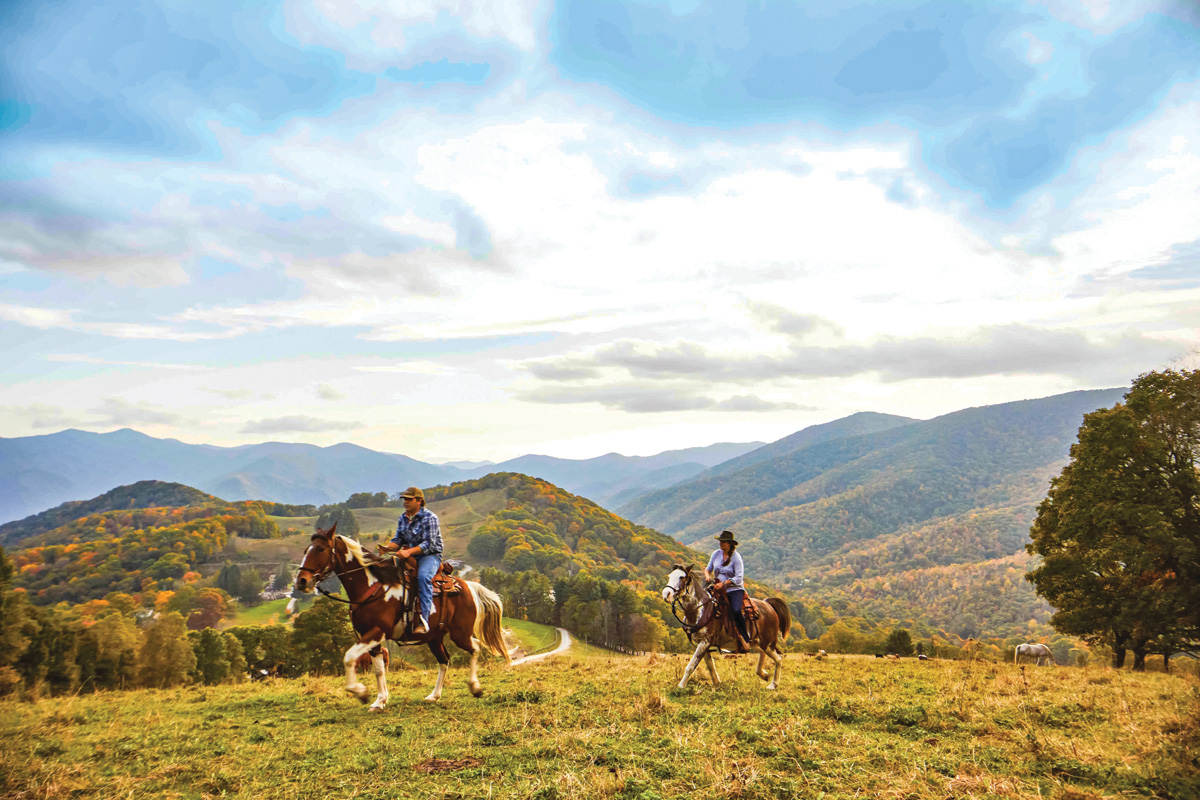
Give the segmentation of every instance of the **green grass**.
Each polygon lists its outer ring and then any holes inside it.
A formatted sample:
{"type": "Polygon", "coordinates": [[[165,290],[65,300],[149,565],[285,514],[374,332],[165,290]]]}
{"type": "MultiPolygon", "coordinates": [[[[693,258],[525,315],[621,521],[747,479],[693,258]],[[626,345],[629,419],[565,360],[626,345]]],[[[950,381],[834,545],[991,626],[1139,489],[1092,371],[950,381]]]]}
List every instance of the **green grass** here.
{"type": "Polygon", "coordinates": [[[677,691],[685,657],[560,659],[506,668],[491,660],[481,671],[485,697],[471,698],[461,670],[452,670],[440,704],[421,702],[435,679],[432,669],[393,675],[391,707],[375,716],[342,693],[340,678],[313,677],[259,684],[86,695],[30,703],[0,702],[0,796],[40,798],[170,797],[313,798],[617,798],[635,800],[686,798],[876,797],[939,800],[950,797],[1056,798],[1072,800],[1108,797],[1200,797],[1196,681],[1185,677],[1088,669],[1033,669],[994,664],[832,658],[821,661],[788,656],[779,692],[766,692],[747,657],[717,660],[724,684],[714,689],[705,678],[677,691]]]}
{"type": "Polygon", "coordinates": [[[512,632],[512,637],[518,640],[522,649],[527,655],[543,649],[554,646],[558,640],[557,630],[551,626],[505,617],[502,621],[502,627],[512,632]]]}
{"type": "Polygon", "coordinates": [[[236,613],[224,621],[222,627],[229,627],[247,625],[267,625],[284,623],[287,619],[285,611],[288,601],[285,597],[277,600],[266,601],[254,607],[248,607],[238,606],[236,613]]]}

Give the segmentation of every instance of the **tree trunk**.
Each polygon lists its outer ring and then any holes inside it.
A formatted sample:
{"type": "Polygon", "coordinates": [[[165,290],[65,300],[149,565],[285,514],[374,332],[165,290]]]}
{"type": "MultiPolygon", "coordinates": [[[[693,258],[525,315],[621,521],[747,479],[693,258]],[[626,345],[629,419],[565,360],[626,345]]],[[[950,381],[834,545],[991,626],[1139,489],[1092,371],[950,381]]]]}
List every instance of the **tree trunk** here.
{"type": "Polygon", "coordinates": [[[1145,649],[1136,647],[1133,648],[1134,656],[1133,671],[1138,672],[1145,672],[1145,661],[1147,653],[1145,649]]]}
{"type": "Polygon", "coordinates": [[[1171,655],[1168,651],[1163,654],[1164,662],[1164,673],[1169,674],[1170,670],[1170,659],[1171,655]]]}
{"type": "Polygon", "coordinates": [[[1114,649],[1113,654],[1113,669],[1122,669],[1125,663],[1126,651],[1125,647],[1119,647],[1114,649]]]}

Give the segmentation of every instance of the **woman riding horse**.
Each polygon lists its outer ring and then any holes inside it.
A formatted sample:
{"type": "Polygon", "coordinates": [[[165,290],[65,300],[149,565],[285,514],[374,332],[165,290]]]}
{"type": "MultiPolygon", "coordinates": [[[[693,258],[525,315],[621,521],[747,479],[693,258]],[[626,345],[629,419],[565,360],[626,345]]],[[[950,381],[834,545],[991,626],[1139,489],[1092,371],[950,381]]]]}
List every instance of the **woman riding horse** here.
{"type": "Polygon", "coordinates": [[[706,582],[712,583],[712,589],[717,592],[724,591],[738,635],[737,653],[749,653],[748,643],[750,639],[742,610],[745,594],[743,586],[744,567],[741,555],[736,552],[737,542],[732,531],[724,530],[717,538],[720,547],[711,554],[710,560],[704,571],[706,582]]]}

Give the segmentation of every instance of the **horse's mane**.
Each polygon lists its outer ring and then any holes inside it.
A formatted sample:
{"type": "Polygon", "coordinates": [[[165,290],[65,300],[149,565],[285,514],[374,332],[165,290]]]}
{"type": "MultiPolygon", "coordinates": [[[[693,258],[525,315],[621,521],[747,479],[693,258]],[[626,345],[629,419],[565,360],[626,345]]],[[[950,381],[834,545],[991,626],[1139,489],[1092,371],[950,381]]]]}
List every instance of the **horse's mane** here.
{"type": "Polygon", "coordinates": [[[348,554],[363,567],[366,571],[385,583],[397,583],[403,579],[394,561],[390,558],[382,558],[366,550],[358,541],[338,534],[338,538],[345,543],[348,554]]]}

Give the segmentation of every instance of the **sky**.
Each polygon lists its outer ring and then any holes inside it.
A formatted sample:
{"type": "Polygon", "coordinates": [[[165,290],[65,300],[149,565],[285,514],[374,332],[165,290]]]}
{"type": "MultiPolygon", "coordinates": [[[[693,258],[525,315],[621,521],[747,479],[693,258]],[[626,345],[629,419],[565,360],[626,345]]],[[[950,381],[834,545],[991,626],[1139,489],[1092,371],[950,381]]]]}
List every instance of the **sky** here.
{"type": "Polygon", "coordinates": [[[718,442],[767,441],[862,410],[928,418],[968,407],[1127,384],[1140,373],[1195,359],[1200,340],[1200,2],[1110,0],[783,2],[452,0],[287,0],[272,3],[9,0],[0,18],[0,437],[133,428],[152,436],[225,446],[271,441],[354,444],[429,461],[645,454],[718,442]]]}

